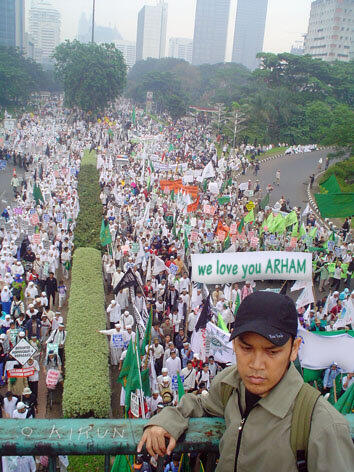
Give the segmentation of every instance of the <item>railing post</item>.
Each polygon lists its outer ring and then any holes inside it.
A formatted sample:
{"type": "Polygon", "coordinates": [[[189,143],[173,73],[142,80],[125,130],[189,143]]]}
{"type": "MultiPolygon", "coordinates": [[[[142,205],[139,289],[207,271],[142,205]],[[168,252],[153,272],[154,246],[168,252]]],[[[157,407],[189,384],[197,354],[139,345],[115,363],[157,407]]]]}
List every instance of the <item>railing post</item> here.
{"type": "Polygon", "coordinates": [[[0,456],[0,472],[3,472],[2,461],[2,456],[0,456]]]}
{"type": "Polygon", "coordinates": [[[104,470],[106,472],[110,472],[110,455],[105,455],[104,470]]]}
{"type": "Polygon", "coordinates": [[[56,456],[49,456],[49,472],[56,472],[56,456]]]}

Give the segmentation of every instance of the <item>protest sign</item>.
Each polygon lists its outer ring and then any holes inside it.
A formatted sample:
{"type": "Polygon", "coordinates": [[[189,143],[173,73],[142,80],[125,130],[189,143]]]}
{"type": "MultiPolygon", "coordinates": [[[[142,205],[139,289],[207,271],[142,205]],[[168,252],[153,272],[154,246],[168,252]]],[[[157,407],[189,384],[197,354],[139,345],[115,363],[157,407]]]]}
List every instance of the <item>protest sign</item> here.
{"type": "Polygon", "coordinates": [[[221,230],[219,230],[217,234],[219,241],[223,242],[225,240],[226,236],[226,232],[221,230]]]}
{"type": "Polygon", "coordinates": [[[212,254],[192,254],[192,280],[198,282],[209,284],[221,284],[232,282],[243,281],[247,279],[258,280],[312,280],[312,255],[307,253],[295,252],[290,254],[282,251],[259,251],[255,252],[234,253],[212,254]]]}
{"type": "Polygon", "coordinates": [[[139,418],[140,414],[140,408],[139,397],[135,393],[131,392],[131,397],[130,408],[131,412],[134,417],[139,418]]]}
{"type": "Polygon", "coordinates": [[[232,223],[230,226],[230,234],[232,235],[237,233],[237,227],[236,223],[232,223]]]}
{"type": "Polygon", "coordinates": [[[139,243],[134,243],[136,242],[132,243],[132,252],[135,254],[139,252],[139,243]]]}
{"type": "Polygon", "coordinates": [[[210,214],[210,212],[211,206],[207,204],[205,204],[203,208],[205,214],[210,214]]]}
{"type": "Polygon", "coordinates": [[[35,374],[35,369],[32,367],[26,367],[28,368],[24,368],[12,369],[7,371],[7,374],[9,378],[20,378],[29,377],[35,374]]]}
{"type": "Polygon", "coordinates": [[[190,238],[192,242],[197,242],[198,240],[198,232],[196,231],[192,231],[190,235],[190,238]]]}
{"type": "Polygon", "coordinates": [[[206,220],[205,222],[205,226],[208,230],[209,229],[212,227],[212,220],[208,219],[210,220],[206,220]]]}
{"type": "Polygon", "coordinates": [[[255,208],[255,203],[252,201],[251,201],[247,203],[246,206],[247,210],[250,211],[255,208]]]}
{"type": "Polygon", "coordinates": [[[26,363],[33,355],[36,351],[36,350],[27,340],[23,339],[22,338],[10,352],[10,355],[22,365],[26,364],[26,363]]]}
{"type": "Polygon", "coordinates": [[[169,270],[172,275],[176,275],[178,271],[178,266],[172,263],[171,263],[169,267],[169,270]]]}

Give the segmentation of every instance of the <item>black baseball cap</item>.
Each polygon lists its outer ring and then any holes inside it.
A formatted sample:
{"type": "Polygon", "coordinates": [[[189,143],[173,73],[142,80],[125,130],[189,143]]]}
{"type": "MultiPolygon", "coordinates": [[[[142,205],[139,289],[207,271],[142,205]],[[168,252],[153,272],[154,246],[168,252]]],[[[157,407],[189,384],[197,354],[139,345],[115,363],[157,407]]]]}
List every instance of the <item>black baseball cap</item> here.
{"type": "Polygon", "coordinates": [[[272,292],[258,291],[244,298],[238,309],[232,333],[230,337],[230,341],[238,336],[247,332],[252,332],[261,335],[272,343],[277,346],[282,346],[292,337],[296,337],[298,324],[298,314],[294,302],[289,297],[272,292]]]}

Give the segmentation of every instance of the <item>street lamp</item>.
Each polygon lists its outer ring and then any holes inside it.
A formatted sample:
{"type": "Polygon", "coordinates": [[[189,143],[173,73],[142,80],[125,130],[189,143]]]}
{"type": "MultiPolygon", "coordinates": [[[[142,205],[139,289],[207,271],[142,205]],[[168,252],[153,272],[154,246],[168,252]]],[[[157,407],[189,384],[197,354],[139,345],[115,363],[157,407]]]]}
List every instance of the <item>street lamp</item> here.
{"type": "Polygon", "coordinates": [[[95,21],[95,0],[93,0],[93,4],[92,19],[92,38],[91,40],[93,44],[94,42],[94,37],[95,21]]]}

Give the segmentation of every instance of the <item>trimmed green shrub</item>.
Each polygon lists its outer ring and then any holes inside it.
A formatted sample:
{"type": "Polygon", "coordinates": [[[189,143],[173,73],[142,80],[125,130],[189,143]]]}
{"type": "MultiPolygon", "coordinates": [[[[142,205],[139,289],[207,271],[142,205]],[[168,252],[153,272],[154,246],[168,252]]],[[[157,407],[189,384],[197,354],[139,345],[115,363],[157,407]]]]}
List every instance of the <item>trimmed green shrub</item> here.
{"type": "Polygon", "coordinates": [[[100,236],[100,232],[102,217],[102,205],[99,197],[100,195],[99,174],[96,167],[96,155],[95,151],[90,152],[86,149],[82,161],[78,181],[78,192],[80,203],[80,209],[75,230],[75,247],[92,247],[101,250],[100,236]]]}
{"type": "Polygon", "coordinates": [[[80,248],[75,251],[73,259],[72,277],[67,318],[67,338],[65,346],[65,376],[63,398],[63,413],[65,417],[94,417],[98,418],[109,417],[111,400],[110,381],[108,362],[108,345],[105,338],[97,331],[106,326],[106,317],[104,304],[105,298],[103,283],[101,254],[98,250],[91,248],[80,248]]]}
{"type": "Polygon", "coordinates": [[[335,175],[343,193],[354,193],[354,155],[348,159],[338,162],[334,165],[328,168],[328,170],[324,173],[319,182],[319,186],[324,182],[333,174],[335,175]]]}

